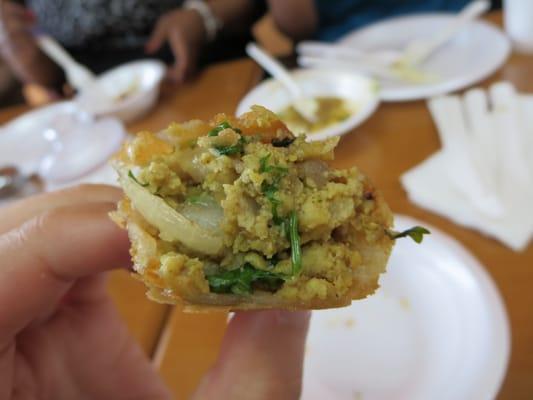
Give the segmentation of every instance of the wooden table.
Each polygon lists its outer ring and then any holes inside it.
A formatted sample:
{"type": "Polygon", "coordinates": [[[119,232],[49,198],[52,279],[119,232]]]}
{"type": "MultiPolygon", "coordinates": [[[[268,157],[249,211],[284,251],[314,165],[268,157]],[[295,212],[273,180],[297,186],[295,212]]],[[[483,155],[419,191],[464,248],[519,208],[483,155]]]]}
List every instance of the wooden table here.
{"type": "MultiPolygon", "coordinates": [[[[399,182],[400,175],[426,158],[439,148],[438,136],[423,101],[403,104],[384,104],[357,132],[344,136],[336,154],[336,166],[343,167],[356,165],[369,176],[382,191],[394,212],[413,216],[439,228],[457,239],[483,263],[498,285],[506,303],[512,330],[512,353],[508,373],[498,399],[533,399],[533,295],[533,244],[521,253],[515,253],[497,242],[474,231],[460,227],[445,219],[417,207],[409,202],[399,182]]],[[[147,354],[153,358],[156,365],[177,399],[187,398],[216,356],[225,325],[226,314],[187,315],[177,309],[151,302],[145,299],[143,286],[123,272],[116,272],[111,275],[110,291],[124,319],[147,354]]],[[[194,118],[208,118],[219,112],[233,113],[239,100],[260,78],[261,72],[252,62],[242,60],[209,67],[192,83],[180,88],[165,87],[158,108],[141,121],[130,126],[131,131],[160,129],[172,121],[181,121],[194,118]]],[[[485,87],[493,82],[504,79],[513,82],[519,90],[533,92],[533,57],[513,55],[502,69],[479,86],[485,87]]],[[[0,123],[26,109],[18,108],[0,112],[0,123]]],[[[499,14],[489,17],[496,23],[502,22],[499,14]]]]}

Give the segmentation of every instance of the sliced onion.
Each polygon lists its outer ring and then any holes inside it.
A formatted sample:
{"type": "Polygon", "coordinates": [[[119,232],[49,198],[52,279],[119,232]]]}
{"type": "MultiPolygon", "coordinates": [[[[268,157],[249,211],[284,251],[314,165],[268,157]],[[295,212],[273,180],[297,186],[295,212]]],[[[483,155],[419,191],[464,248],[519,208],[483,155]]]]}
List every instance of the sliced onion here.
{"type": "Polygon", "coordinates": [[[190,176],[196,182],[202,182],[205,178],[207,171],[206,167],[200,163],[198,159],[200,154],[207,150],[200,148],[196,148],[194,149],[185,149],[180,152],[180,156],[177,160],[179,167],[190,176]]]}
{"type": "Polygon", "coordinates": [[[128,177],[128,169],[123,166],[117,168],[119,175],[119,181],[125,193],[132,203],[134,207],[144,218],[149,223],[158,229],[160,238],[166,241],[181,243],[188,248],[202,254],[215,255],[220,253],[223,247],[223,240],[219,225],[216,226],[217,229],[207,229],[188,219],[171,207],[161,198],[152,194],[146,189],[128,177]]]}
{"type": "Polygon", "coordinates": [[[198,204],[193,204],[185,203],[178,211],[186,218],[198,224],[200,227],[213,230],[219,229],[221,223],[224,215],[222,208],[215,199],[207,195],[202,195],[202,202],[198,204]]]}

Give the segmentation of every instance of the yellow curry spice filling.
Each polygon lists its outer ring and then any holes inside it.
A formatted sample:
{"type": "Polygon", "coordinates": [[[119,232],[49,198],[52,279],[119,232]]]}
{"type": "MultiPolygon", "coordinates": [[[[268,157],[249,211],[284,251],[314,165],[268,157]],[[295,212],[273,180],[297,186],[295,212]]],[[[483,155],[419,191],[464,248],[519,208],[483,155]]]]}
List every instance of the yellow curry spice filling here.
{"type": "MultiPolygon", "coordinates": [[[[114,162],[126,195],[112,217],[127,229],[132,243],[131,251],[136,273],[148,286],[150,296],[159,301],[197,306],[222,306],[237,309],[278,307],[289,308],[324,308],[344,305],[373,293],[378,286],[379,275],[383,272],[396,235],[391,229],[392,215],[380,194],[357,168],[335,169],[329,166],[338,137],[321,142],[306,142],[305,136],[294,137],[276,115],[262,107],[254,106],[251,111],[238,118],[221,114],[209,122],[195,121],[172,125],[158,133],[141,132],[125,146],[114,162]]],[[[422,235],[418,229],[400,235],[422,235]]]]}

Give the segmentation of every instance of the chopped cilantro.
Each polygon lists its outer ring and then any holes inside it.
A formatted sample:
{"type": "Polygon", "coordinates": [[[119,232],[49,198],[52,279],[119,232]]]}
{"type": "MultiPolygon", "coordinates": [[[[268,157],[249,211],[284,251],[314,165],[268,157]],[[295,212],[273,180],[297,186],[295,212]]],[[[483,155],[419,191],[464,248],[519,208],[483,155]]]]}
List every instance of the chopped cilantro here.
{"type": "MultiPolygon", "coordinates": [[[[264,290],[274,292],[280,289],[284,281],[288,280],[298,275],[302,269],[300,238],[298,230],[298,221],[296,212],[292,211],[289,217],[284,224],[287,228],[291,246],[291,274],[276,273],[271,271],[256,269],[250,263],[245,263],[242,267],[231,270],[222,270],[213,274],[207,275],[207,278],[211,292],[218,293],[230,293],[238,295],[246,295],[251,293],[256,289],[264,290]]],[[[273,267],[280,261],[275,254],[270,261],[269,266],[273,267]]]]}
{"type": "Polygon", "coordinates": [[[282,202],[277,198],[276,194],[279,190],[280,180],[288,173],[288,169],[284,167],[267,164],[271,155],[270,153],[260,159],[260,164],[259,173],[268,173],[272,174],[272,182],[264,181],[261,186],[261,191],[269,201],[272,207],[273,222],[277,225],[281,225],[284,220],[278,216],[278,207],[282,202]]]}
{"type": "Polygon", "coordinates": [[[241,135],[237,143],[237,144],[230,146],[214,146],[215,149],[219,155],[225,155],[229,156],[230,155],[239,154],[243,153],[244,150],[244,146],[247,142],[245,138],[241,135]]]}
{"type": "Polygon", "coordinates": [[[273,183],[269,184],[264,180],[261,187],[262,192],[271,204],[272,210],[273,219],[274,223],[278,225],[281,224],[282,220],[279,216],[277,211],[278,207],[282,202],[275,196],[279,188],[278,184],[273,183]]]}
{"type": "Polygon", "coordinates": [[[292,272],[292,276],[296,276],[300,273],[302,268],[301,251],[300,242],[300,238],[298,230],[298,220],[296,212],[293,210],[290,214],[288,221],[288,229],[289,237],[291,245],[291,256],[292,272]]]}
{"type": "Polygon", "coordinates": [[[231,128],[231,125],[226,121],[225,121],[221,123],[208,132],[207,136],[213,137],[214,136],[218,136],[218,135],[222,130],[226,129],[231,128]]]}
{"type": "Polygon", "coordinates": [[[131,170],[128,171],[128,176],[134,181],[138,184],[143,187],[145,187],[149,186],[149,183],[142,183],[139,181],[137,179],[133,174],[131,170]]]}
{"type": "Polygon", "coordinates": [[[208,206],[212,205],[212,203],[211,199],[208,195],[200,193],[201,194],[192,195],[188,196],[185,200],[186,203],[193,205],[199,205],[207,207],[208,206]]]}
{"type": "Polygon", "coordinates": [[[242,267],[235,269],[222,271],[214,274],[206,275],[211,291],[215,293],[230,293],[238,295],[246,295],[253,292],[254,287],[273,292],[279,289],[285,281],[281,275],[268,271],[256,269],[247,262],[242,267]]]}
{"type": "Polygon", "coordinates": [[[231,129],[240,134],[243,132],[240,129],[232,127],[226,120],[215,127],[207,133],[207,136],[213,137],[214,136],[218,136],[218,134],[222,131],[226,129],[231,129]]]}
{"type": "Polygon", "coordinates": [[[260,165],[259,172],[262,173],[273,173],[281,175],[285,175],[288,171],[289,170],[285,167],[278,166],[272,165],[268,165],[268,162],[271,156],[270,152],[267,155],[261,158],[260,159],[260,165]]]}
{"type": "Polygon", "coordinates": [[[402,232],[392,231],[394,230],[385,230],[385,232],[390,238],[394,240],[405,237],[409,237],[417,243],[422,243],[424,234],[430,234],[429,230],[423,227],[419,226],[414,227],[406,230],[402,232]]]}

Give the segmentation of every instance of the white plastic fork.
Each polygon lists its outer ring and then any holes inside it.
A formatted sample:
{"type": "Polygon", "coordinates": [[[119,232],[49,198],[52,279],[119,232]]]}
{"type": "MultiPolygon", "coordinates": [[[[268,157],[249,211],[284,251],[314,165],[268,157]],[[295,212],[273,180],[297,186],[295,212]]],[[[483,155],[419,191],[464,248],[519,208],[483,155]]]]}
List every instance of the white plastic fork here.
{"type": "Polygon", "coordinates": [[[404,79],[398,75],[390,68],[377,62],[372,62],[366,59],[360,61],[352,60],[344,60],[329,58],[306,56],[298,56],[297,61],[298,65],[305,68],[341,68],[359,72],[370,75],[377,78],[394,81],[404,81],[404,79]]]}
{"type": "Polygon", "coordinates": [[[453,21],[448,24],[440,31],[428,38],[420,38],[414,40],[406,46],[401,57],[396,62],[412,67],[419,65],[429,58],[433,53],[450,40],[458,33],[469,23],[483,14],[490,9],[490,2],[487,0],[477,0],[470,3],[461,10],[453,19],[453,21]]]}
{"type": "Polygon", "coordinates": [[[384,66],[388,66],[394,64],[402,55],[401,51],[390,49],[371,51],[363,51],[349,46],[315,41],[305,41],[298,44],[296,48],[297,53],[302,57],[332,59],[356,62],[368,62],[378,64],[384,66]]]}

